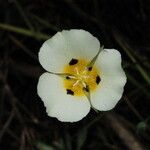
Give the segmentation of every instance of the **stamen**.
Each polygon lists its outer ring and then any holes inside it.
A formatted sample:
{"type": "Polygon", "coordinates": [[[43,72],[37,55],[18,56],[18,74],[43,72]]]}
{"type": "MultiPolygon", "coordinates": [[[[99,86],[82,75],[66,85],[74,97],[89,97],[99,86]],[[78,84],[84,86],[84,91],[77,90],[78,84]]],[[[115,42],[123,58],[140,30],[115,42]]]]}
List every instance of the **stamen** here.
{"type": "Polygon", "coordinates": [[[85,82],[83,81],[81,81],[82,84],[85,89],[87,86],[85,82]]]}
{"type": "Polygon", "coordinates": [[[79,85],[80,80],[77,80],[73,85],[73,87],[77,85],[78,83],[79,85]]]}
{"type": "Polygon", "coordinates": [[[79,72],[77,67],[75,67],[76,73],[78,76],[79,74],[79,72]]]}
{"type": "Polygon", "coordinates": [[[74,75],[69,76],[70,79],[76,79],[78,78],[74,75]]]}

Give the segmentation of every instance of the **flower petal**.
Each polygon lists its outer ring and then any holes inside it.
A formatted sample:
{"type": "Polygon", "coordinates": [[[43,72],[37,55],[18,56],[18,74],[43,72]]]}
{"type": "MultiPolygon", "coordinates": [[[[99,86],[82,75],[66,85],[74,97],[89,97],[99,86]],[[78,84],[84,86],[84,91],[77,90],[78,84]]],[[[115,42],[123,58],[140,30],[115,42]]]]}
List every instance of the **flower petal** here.
{"type": "Polygon", "coordinates": [[[100,66],[100,73],[101,71],[100,77],[101,75],[101,81],[99,86],[95,93],[92,94],[92,100],[91,102],[94,108],[101,111],[109,110],[113,108],[115,106],[122,96],[124,88],[124,86],[126,82],[126,76],[122,68],[121,63],[121,55],[119,52],[119,51],[112,49],[104,49],[100,54],[98,59],[96,63],[99,68],[100,66]]]}
{"type": "Polygon", "coordinates": [[[92,35],[88,32],[83,30],[71,29],[73,30],[64,30],[61,32],[56,33],[52,38],[46,41],[45,41],[40,50],[39,55],[39,60],[44,69],[48,70],[46,71],[57,72],[61,72],[64,65],[68,64],[72,58],[87,58],[89,59],[94,57],[94,56],[98,51],[100,47],[100,44],[97,38],[92,35]]]}
{"type": "Polygon", "coordinates": [[[39,79],[37,90],[39,95],[43,101],[47,111],[48,115],[52,117],[56,117],[58,120],[66,122],[73,122],[81,120],[84,117],[89,113],[90,109],[90,104],[86,97],[78,97],[70,95],[67,95],[65,88],[64,89],[62,78],[58,76],[52,75],[48,73],[43,73],[39,79]]]}

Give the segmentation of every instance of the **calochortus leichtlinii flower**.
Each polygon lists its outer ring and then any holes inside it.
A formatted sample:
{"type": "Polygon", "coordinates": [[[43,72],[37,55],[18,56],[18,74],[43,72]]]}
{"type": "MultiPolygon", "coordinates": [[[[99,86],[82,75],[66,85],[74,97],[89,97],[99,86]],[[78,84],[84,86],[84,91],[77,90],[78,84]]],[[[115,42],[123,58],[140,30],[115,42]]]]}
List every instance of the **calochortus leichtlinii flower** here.
{"type": "Polygon", "coordinates": [[[40,49],[39,54],[39,60],[43,68],[47,70],[47,72],[41,75],[39,79],[37,90],[39,95],[43,101],[47,112],[49,116],[54,117],[61,121],[68,122],[75,122],[80,120],[88,114],[91,108],[101,111],[106,111],[112,109],[117,103],[121,99],[126,81],[126,76],[122,68],[121,63],[121,55],[119,51],[114,49],[104,49],[100,44],[99,40],[88,32],[83,30],[74,29],[70,30],[64,30],[61,32],[56,33],[53,37],[46,41],[44,43],[40,49]]]}

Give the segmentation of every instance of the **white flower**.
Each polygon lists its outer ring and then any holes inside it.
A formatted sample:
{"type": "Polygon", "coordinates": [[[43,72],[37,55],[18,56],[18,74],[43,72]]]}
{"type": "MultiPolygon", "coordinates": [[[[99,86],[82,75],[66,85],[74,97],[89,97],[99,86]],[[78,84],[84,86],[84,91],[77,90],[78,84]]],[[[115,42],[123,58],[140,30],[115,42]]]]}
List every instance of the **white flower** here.
{"type": "Polygon", "coordinates": [[[56,33],[53,37],[46,41],[42,46],[39,53],[39,60],[44,69],[45,69],[49,72],[43,73],[39,79],[37,90],[39,95],[43,101],[47,111],[48,115],[52,117],[56,117],[59,121],[72,122],[79,121],[89,113],[91,107],[95,109],[95,110],[104,111],[112,109],[117,103],[120,99],[123,93],[124,86],[126,82],[126,76],[121,66],[121,56],[118,50],[112,49],[103,49],[100,44],[97,38],[93,36],[88,32],[83,30],[71,29],[73,30],[64,30],[61,32],[56,33]]]}

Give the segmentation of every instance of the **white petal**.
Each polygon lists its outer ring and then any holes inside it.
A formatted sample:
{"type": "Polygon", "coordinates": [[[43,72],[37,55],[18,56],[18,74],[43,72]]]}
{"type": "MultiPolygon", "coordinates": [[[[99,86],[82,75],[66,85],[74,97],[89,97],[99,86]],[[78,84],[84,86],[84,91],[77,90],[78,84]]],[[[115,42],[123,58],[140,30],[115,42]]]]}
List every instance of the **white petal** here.
{"type": "Polygon", "coordinates": [[[61,77],[49,74],[50,73],[43,73],[39,79],[37,90],[39,95],[43,101],[47,111],[48,115],[52,117],[56,117],[58,120],[66,122],[73,122],[81,120],[84,117],[89,113],[90,109],[90,105],[88,100],[84,96],[82,97],[78,97],[70,95],[67,95],[66,92],[65,88],[63,86],[63,80],[61,77]]]}
{"type": "Polygon", "coordinates": [[[101,52],[97,61],[97,65],[98,67],[99,65],[101,74],[100,73],[101,80],[100,84],[98,88],[95,93],[92,94],[92,100],[91,100],[93,107],[101,111],[109,110],[115,107],[115,106],[122,96],[124,88],[124,86],[126,82],[126,76],[122,68],[121,63],[121,55],[119,52],[119,51],[112,49],[106,49],[101,52]]]}
{"type": "Polygon", "coordinates": [[[83,58],[87,58],[89,59],[94,57],[98,51],[100,47],[100,44],[97,38],[92,35],[88,32],[83,30],[71,29],[73,30],[64,30],[61,32],[56,33],[52,38],[46,41],[45,41],[40,50],[39,55],[39,60],[42,66],[47,70],[53,72],[61,72],[64,65],[68,64],[72,58],[78,58],[76,59],[83,58]]]}

